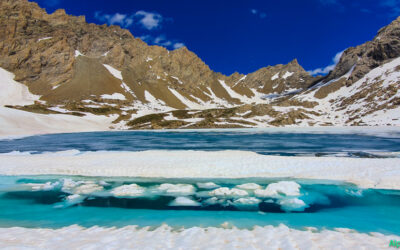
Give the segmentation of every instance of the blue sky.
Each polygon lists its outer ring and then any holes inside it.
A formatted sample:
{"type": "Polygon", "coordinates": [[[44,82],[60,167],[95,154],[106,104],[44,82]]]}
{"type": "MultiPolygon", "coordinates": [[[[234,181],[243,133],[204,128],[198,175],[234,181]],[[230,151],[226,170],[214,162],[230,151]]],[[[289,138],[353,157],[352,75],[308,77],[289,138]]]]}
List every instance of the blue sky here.
{"type": "Polygon", "coordinates": [[[356,46],[372,39],[380,28],[388,24],[400,14],[400,0],[257,0],[189,0],[85,0],[34,0],[50,12],[63,7],[68,14],[85,15],[88,22],[101,24],[105,23],[119,25],[130,30],[135,37],[140,37],[150,44],[156,44],[172,49],[184,46],[195,53],[215,71],[229,75],[235,71],[247,74],[267,65],[284,64],[296,58],[305,69],[317,73],[326,73],[339,58],[338,53],[351,46],[356,46]]]}

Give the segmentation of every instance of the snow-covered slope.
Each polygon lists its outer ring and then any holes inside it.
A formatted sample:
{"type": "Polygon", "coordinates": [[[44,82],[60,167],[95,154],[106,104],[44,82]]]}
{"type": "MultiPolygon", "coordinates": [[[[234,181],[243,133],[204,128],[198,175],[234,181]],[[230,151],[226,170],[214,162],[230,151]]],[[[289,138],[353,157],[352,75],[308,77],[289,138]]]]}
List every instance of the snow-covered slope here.
{"type": "Polygon", "coordinates": [[[79,117],[75,116],[58,114],[39,114],[8,108],[4,107],[5,104],[20,105],[27,105],[32,104],[40,97],[31,94],[26,86],[13,80],[14,76],[13,74],[0,68],[0,124],[0,137],[8,137],[48,133],[73,132],[85,131],[108,130],[114,117],[96,116],[90,113],[83,117],[79,117]]]}
{"type": "Polygon", "coordinates": [[[342,85],[337,90],[327,94],[327,96],[321,99],[316,97],[318,92],[324,88],[328,89],[330,86],[342,81],[347,80],[348,74],[320,85],[292,98],[302,101],[316,102],[319,104],[313,108],[322,115],[310,118],[318,125],[328,124],[337,125],[400,125],[400,58],[397,58],[385,64],[372,70],[359,80],[350,86],[342,85]]]}

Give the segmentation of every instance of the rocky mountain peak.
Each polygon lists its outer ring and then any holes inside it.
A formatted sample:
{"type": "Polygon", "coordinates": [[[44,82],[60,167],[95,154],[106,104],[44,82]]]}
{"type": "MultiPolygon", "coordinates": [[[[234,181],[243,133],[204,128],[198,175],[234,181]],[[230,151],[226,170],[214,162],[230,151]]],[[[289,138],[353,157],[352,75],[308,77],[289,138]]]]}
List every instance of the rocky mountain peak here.
{"type": "Polygon", "coordinates": [[[360,111],[367,117],[376,112],[395,109],[399,104],[395,80],[400,63],[393,59],[400,56],[400,20],[396,19],[388,26],[380,30],[372,41],[345,51],[335,69],[321,81],[321,77],[310,76],[296,59],[284,64],[264,67],[246,75],[236,72],[229,76],[214,71],[199,57],[185,46],[171,51],[159,46],[150,46],[121,27],[86,23],[84,16],[78,17],[70,16],[60,9],[49,15],[35,3],[24,0],[0,0],[0,67],[15,74],[15,80],[26,85],[32,93],[41,97],[34,105],[11,107],[31,112],[83,116],[90,114],[116,116],[114,123],[116,128],[173,128],[275,126],[301,124],[305,125],[360,124],[364,121],[357,116],[360,111]],[[331,114],[344,117],[342,120],[332,119],[331,114]],[[363,84],[356,81],[363,78],[363,84]],[[364,109],[359,108],[361,102],[364,109]]]}
{"type": "Polygon", "coordinates": [[[400,16],[387,26],[379,30],[377,34],[373,40],[365,43],[356,47],[352,47],[345,50],[334,70],[328,75],[324,81],[325,82],[335,79],[344,75],[349,74],[347,85],[350,85],[360,79],[366,74],[373,69],[388,62],[390,60],[400,56],[400,16]]]}

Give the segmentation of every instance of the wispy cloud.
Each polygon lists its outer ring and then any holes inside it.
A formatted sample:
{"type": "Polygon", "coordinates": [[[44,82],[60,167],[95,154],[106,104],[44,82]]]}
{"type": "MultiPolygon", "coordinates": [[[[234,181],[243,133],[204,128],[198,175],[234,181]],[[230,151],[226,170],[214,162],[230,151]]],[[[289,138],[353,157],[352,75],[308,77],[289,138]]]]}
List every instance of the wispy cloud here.
{"type": "Polygon", "coordinates": [[[95,18],[101,22],[106,23],[110,25],[119,25],[122,27],[127,28],[135,24],[147,30],[153,30],[161,27],[161,25],[164,19],[162,15],[154,12],[149,12],[141,10],[131,14],[123,14],[119,13],[109,14],[105,14],[99,11],[95,12],[95,18]]]}
{"type": "Polygon", "coordinates": [[[185,46],[185,44],[181,42],[174,40],[167,39],[166,35],[163,34],[158,36],[146,35],[141,36],[140,39],[144,41],[149,44],[162,46],[171,49],[177,49],[185,46]]]}
{"type": "Polygon", "coordinates": [[[134,17],[138,18],[140,20],[138,22],[145,28],[149,30],[155,29],[156,28],[160,26],[163,20],[163,19],[162,15],[158,14],[159,13],[148,12],[141,10],[139,11],[137,11],[134,15],[134,17]]]}
{"type": "Polygon", "coordinates": [[[312,75],[327,74],[334,69],[338,62],[339,62],[342,55],[344,51],[340,51],[342,52],[338,52],[332,59],[332,63],[329,65],[323,68],[319,68],[309,71],[307,72],[312,75]]]}
{"type": "Polygon", "coordinates": [[[113,14],[103,14],[100,12],[95,12],[95,18],[101,22],[108,23],[106,24],[113,25],[120,25],[120,26],[125,28],[130,26],[132,25],[134,21],[133,18],[128,16],[129,15],[117,13],[113,14]]]}
{"type": "Polygon", "coordinates": [[[382,0],[381,2],[380,0],[380,5],[385,8],[388,9],[389,17],[391,18],[396,17],[400,15],[400,0],[382,0]]]}
{"type": "Polygon", "coordinates": [[[250,9],[251,14],[255,15],[262,19],[266,18],[267,16],[267,14],[258,10],[259,9],[250,9]]]}

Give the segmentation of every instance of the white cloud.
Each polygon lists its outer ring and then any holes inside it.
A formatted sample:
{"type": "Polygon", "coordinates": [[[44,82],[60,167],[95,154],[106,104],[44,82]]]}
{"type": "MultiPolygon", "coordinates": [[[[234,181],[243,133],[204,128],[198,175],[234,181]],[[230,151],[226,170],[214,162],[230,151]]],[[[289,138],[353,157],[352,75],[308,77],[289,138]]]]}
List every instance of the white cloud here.
{"type": "Polygon", "coordinates": [[[332,64],[329,65],[323,68],[318,68],[307,72],[310,74],[313,75],[323,74],[327,74],[334,69],[338,62],[339,62],[342,55],[344,51],[340,51],[342,52],[338,52],[332,59],[332,64]]]}
{"type": "Polygon", "coordinates": [[[110,25],[120,25],[120,26],[125,28],[130,27],[133,23],[133,18],[125,14],[116,13],[111,15],[109,14],[103,14],[100,12],[95,12],[95,18],[100,21],[103,22],[104,22],[110,25]]]}
{"type": "Polygon", "coordinates": [[[95,18],[100,21],[106,23],[110,25],[119,25],[124,28],[130,27],[134,24],[136,24],[147,30],[152,30],[160,27],[164,19],[161,15],[157,13],[149,12],[141,10],[129,15],[127,14],[116,13],[112,14],[104,14],[99,11],[95,13],[95,18]]]}
{"type": "Polygon", "coordinates": [[[382,0],[380,3],[381,6],[387,9],[388,9],[388,13],[390,18],[397,17],[399,14],[400,16],[400,0],[382,0]]]}
{"type": "Polygon", "coordinates": [[[160,26],[163,20],[163,19],[162,15],[158,14],[159,13],[148,12],[141,10],[139,11],[137,11],[134,15],[134,17],[138,18],[138,22],[146,29],[151,30],[156,28],[160,26]]]}
{"type": "Polygon", "coordinates": [[[139,38],[149,44],[162,46],[171,49],[177,49],[185,46],[185,44],[184,43],[173,40],[171,40],[167,39],[165,35],[164,34],[154,37],[150,35],[144,35],[139,38]]]}
{"type": "Polygon", "coordinates": [[[175,49],[177,49],[185,46],[185,44],[183,43],[178,42],[174,44],[173,47],[175,49]]]}
{"type": "Polygon", "coordinates": [[[260,10],[254,9],[250,9],[250,11],[252,14],[257,16],[262,19],[266,18],[267,14],[263,12],[258,11],[260,10]]]}

